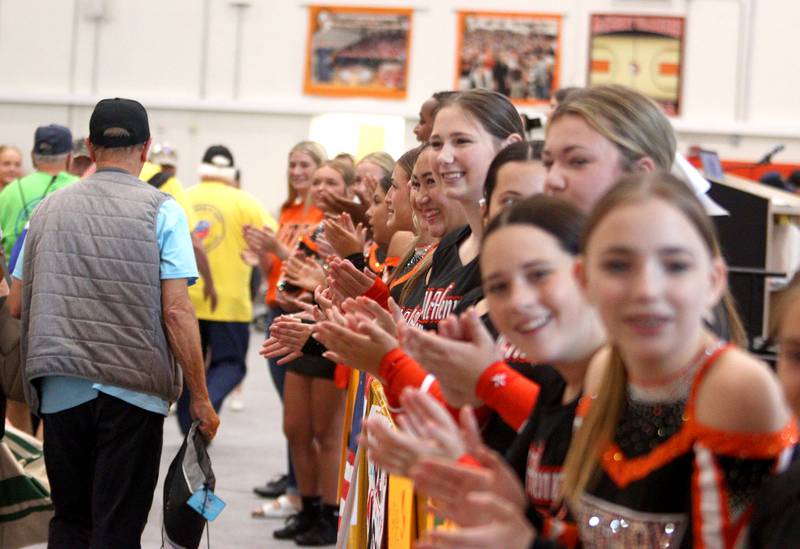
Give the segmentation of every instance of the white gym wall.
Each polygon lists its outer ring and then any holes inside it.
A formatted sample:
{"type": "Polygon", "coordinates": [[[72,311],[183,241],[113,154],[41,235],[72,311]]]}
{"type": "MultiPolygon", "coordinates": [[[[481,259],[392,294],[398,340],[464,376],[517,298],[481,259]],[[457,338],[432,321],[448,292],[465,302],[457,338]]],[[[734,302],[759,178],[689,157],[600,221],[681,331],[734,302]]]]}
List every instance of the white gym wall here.
{"type": "Polygon", "coordinates": [[[457,11],[461,9],[563,13],[562,85],[582,85],[586,80],[589,14],[613,12],[687,16],[684,56],[682,116],[674,121],[682,148],[695,143],[719,150],[722,158],[755,160],[776,143],[787,143],[777,162],[800,162],[800,60],[796,44],[796,24],[800,19],[800,3],[795,0],[445,0],[342,2],[337,4],[415,8],[407,100],[329,99],[302,95],[309,2],[285,0],[0,0],[0,141],[29,151],[35,126],[52,122],[68,125],[77,136],[86,134],[91,106],[101,97],[118,96],[137,98],[149,109],[154,139],[171,142],[180,151],[179,176],[187,186],[195,183],[195,168],[206,146],[219,142],[230,146],[243,174],[243,186],[275,211],[285,196],[285,156],[292,144],[309,136],[313,117],[327,113],[402,116],[402,122],[388,120],[387,147],[393,151],[414,145],[412,130],[419,104],[434,91],[453,87],[457,11]]]}

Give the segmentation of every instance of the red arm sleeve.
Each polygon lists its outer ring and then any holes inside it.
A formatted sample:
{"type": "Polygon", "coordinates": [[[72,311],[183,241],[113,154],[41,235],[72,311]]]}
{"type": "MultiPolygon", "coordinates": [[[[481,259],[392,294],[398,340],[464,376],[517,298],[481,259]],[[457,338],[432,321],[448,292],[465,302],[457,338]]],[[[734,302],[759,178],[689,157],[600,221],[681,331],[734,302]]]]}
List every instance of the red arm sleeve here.
{"type": "Polygon", "coordinates": [[[496,411],[507,424],[518,431],[529,416],[538,398],[540,391],[539,385],[520,374],[503,361],[498,361],[487,368],[479,378],[476,388],[476,396],[480,399],[490,408],[496,411]]]}
{"type": "MultiPolygon", "coordinates": [[[[387,403],[391,408],[396,410],[400,408],[399,397],[405,387],[417,388],[429,394],[442,403],[458,423],[460,409],[449,405],[443,395],[438,381],[400,348],[395,348],[387,353],[381,361],[379,368],[378,375],[383,381],[384,391],[387,399],[387,403]]],[[[478,423],[482,424],[490,414],[490,410],[486,406],[474,410],[478,423]]]]}
{"type": "Polygon", "coordinates": [[[388,300],[390,296],[389,288],[381,278],[376,276],[374,283],[363,295],[375,301],[384,308],[388,310],[388,300]]]}
{"type": "Polygon", "coordinates": [[[399,397],[405,387],[420,388],[432,394],[436,399],[444,403],[438,384],[433,376],[426,371],[414,360],[398,347],[390,351],[383,357],[379,366],[378,376],[383,380],[384,389],[389,405],[394,408],[399,408],[399,397]],[[436,386],[435,391],[431,391],[434,382],[436,386]]]}

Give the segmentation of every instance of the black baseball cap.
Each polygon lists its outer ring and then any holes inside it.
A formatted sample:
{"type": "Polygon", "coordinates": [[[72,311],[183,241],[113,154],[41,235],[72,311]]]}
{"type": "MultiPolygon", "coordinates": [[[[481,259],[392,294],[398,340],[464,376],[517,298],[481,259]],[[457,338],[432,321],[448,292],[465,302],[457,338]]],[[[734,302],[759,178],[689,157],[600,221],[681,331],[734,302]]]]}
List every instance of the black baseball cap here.
{"type": "Polygon", "coordinates": [[[95,107],[90,119],[90,142],[101,147],[112,148],[136,145],[146,142],[150,137],[149,125],[147,113],[142,104],[134,100],[121,98],[102,99],[95,107]],[[104,132],[111,128],[122,128],[128,131],[129,136],[103,136],[104,132]]]}
{"type": "Polygon", "coordinates": [[[211,145],[206,151],[202,159],[202,163],[223,167],[234,167],[234,160],[231,152],[225,145],[211,145]]]}
{"type": "Polygon", "coordinates": [[[72,135],[70,130],[63,126],[56,124],[50,124],[50,125],[38,127],[35,131],[33,153],[35,154],[51,156],[60,155],[72,151],[72,135]]]}

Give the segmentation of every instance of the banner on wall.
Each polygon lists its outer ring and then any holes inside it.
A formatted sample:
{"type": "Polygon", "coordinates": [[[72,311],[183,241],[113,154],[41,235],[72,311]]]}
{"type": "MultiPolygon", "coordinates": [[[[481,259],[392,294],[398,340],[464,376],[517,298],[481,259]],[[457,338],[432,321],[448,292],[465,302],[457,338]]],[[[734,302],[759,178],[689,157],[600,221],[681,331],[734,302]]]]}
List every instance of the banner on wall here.
{"type": "Polygon", "coordinates": [[[381,98],[401,99],[406,97],[409,55],[413,10],[408,9],[326,6],[309,5],[309,26],[308,30],[304,90],[306,94],[336,96],[363,96],[381,98]]]}
{"type": "Polygon", "coordinates": [[[552,14],[479,12],[458,12],[458,34],[455,87],[459,90],[482,88],[499,92],[511,98],[514,103],[529,104],[548,102],[551,95],[559,87],[561,46],[562,16],[552,14]]]}
{"type": "Polygon", "coordinates": [[[588,85],[620,84],[636,89],[661,105],[667,115],[674,116],[680,114],[683,46],[685,19],[681,17],[651,16],[616,14],[594,14],[591,18],[591,31],[588,76],[588,85]]]}

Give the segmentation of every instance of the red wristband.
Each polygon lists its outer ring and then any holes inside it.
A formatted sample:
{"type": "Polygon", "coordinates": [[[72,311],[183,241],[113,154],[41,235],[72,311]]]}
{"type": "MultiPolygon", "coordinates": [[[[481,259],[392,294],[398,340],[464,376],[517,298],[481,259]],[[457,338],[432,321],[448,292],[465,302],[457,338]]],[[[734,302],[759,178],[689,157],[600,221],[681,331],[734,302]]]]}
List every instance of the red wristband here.
{"type": "Polygon", "coordinates": [[[485,396],[492,394],[494,389],[505,386],[508,381],[508,372],[510,368],[504,361],[499,360],[485,369],[477,381],[475,395],[483,400],[485,396]]]}
{"type": "Polygon", "coordinates": [[[384,308],[388,310],[388,300],[390,296],[389,288],[380,277],[376,277],[372,286],[362,295],[375,301],[384,308]]]}
{"type": "Polygon", "coordinates": [[[515,429],[519,429],[529,416],[537,401],[540,390],[539,385],[520,374],[503,361],[498,361],[488,367],[481,375],[476,386],[476,396],[488,406],[497,412],[506,423],[515,429]]]}

